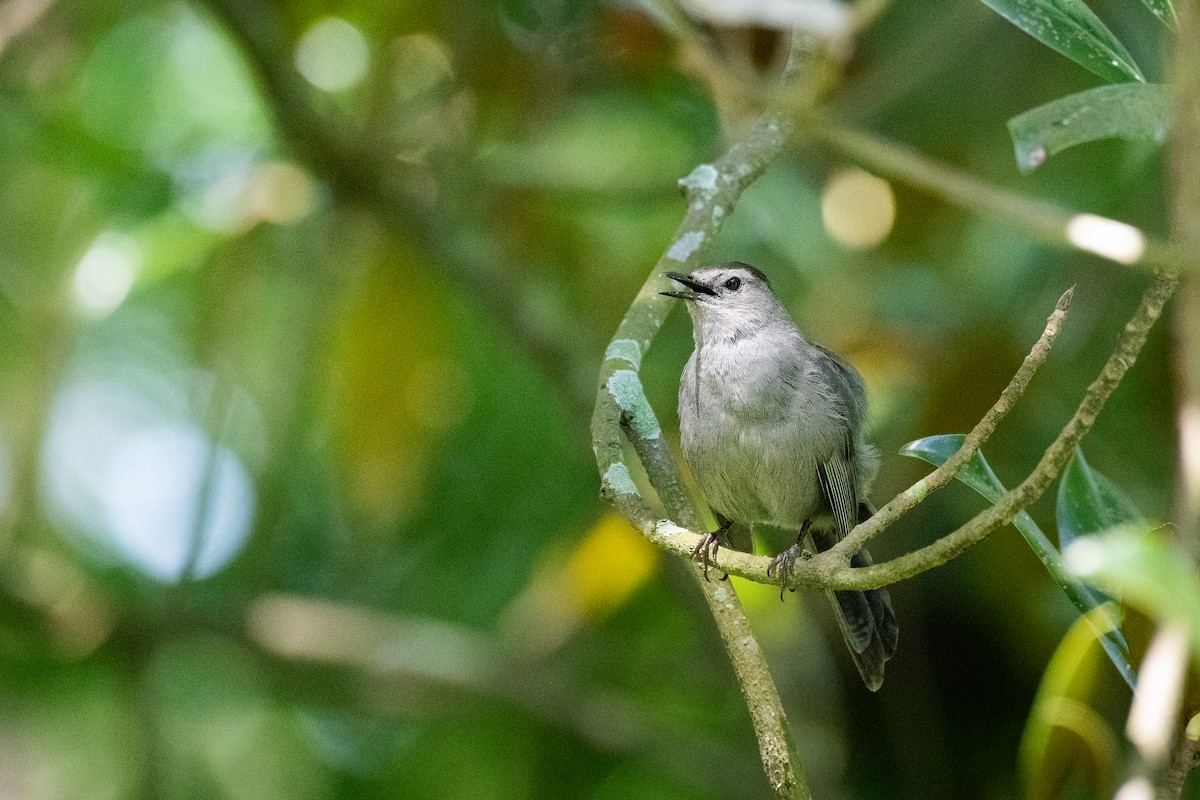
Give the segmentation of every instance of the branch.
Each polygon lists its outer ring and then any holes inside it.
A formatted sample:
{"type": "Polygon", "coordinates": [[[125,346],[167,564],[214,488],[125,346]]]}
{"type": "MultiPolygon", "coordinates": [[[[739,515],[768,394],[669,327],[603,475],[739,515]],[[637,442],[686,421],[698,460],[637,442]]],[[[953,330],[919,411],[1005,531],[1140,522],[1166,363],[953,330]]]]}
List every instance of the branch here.
{"type": "Polygon", "coordinates": [[[996,402],[985,414],[966,437],[960,450],[933,472],[894,498],[869,519],[852,530],[843,541],[831,549],[845,556],[846,562],[869,541],[935,491],[951,481],[988,440],[1000,422],[1023,394],[1037,371],[1046,359],[1066,317],[1073,295],[1073,287],[1061,296],[1042,334],[996,402]]]}
{"type": "MultiPolygon", "coordinates": [[[[675,303],[657,294],[666,284],[657,276],[665,270],[693,270],[699,253],[731,213],[739,197],[781,150],[792,127],[780,112],[767,112],[760,116],[746,137],[734,143],[717,163],[700,165],[680,183],[685,189],[689,208],[670,245],[637,295],[607,349],[601,371],[593,424],[593,444],[602,481],[602,492],[633,525],[648,534],[655,530],[654,516],[633,481],[625,456],[623,438],[632,442],[653,485],[671,516],[698,530],[700,517],[692,504],[653,411],[645,397],[638,374],[642,358],[675,303]]],[[[764,770],[778,798],[810,798],[806,777],[795,759],[783,705],[762,653],[731,584],[706,581],[697,567],[693,569],[727,650],[754,725],[764,770]]]]}
{"type": "Polygon", "coordinates": [[[907,147],[843,125],[827,117],[815,116],[810,119],[803,132],[870,170],[903,182],[981,215],[1007,223],[1039,241],[1060,248],[1089,252],[1118,263],[1141,266],[1153,271],[1174,270],[1181,259],[1181,253],[1172,245],[1146,237],[1142,231],[1125,223],[1089,214],[1080,214],[970,176],[907,147]]]}
{"type": "MultiPolygon", "coordinates": [[[[311,93],[292,65],[291,50],[272,5],[238,0],[194,0],[207,7],[224,24],[258,78],[265,102],[269,105],[282,134],[295,153],[341,197],[358,197],[377,210],[382,222],[430,255],[452,279],[468,289],[471,295],[513,342],[531,356],[558,387],[564,384],[563,376],[577,377],[576,365],[586,361],[572,339],[536,322],[545,316],[531,313],[524,288],[512,277],[520,272],[495,263],[494,247],[486,253],[464,233],[462,220],[413,199],[405,192],[395,159],[339,128],[314,107],[311,93]]],[[[587,389],[571,380],[565,397],[575,411],[586,413],[587,389]]]]}
{"type": "MultiPolygon", "coordinates": [[[[1178,739],[1175,751],[1171,755],[1170,762],[1157,788],[1156,797],[1160,800],[1177,800],[1181,797],[1184,784],[1188,775],[1200,762],[1200,731],[1193,729],[1193,723],[1189,723],[1184,729],[1178,739]]],[[[1193,721],[1200,718],[1193,716],[1193,721]]]]}
{"type": "Polygon", "coordinates": [[[825,566],[837,588],[875,588],[905,579],[947,562],[1009,522],[1019,512],[1039,499],[1065,466],[1130,367],[1135,363],[1149,332],[1176,288],[1178,281],[1174,274],[1163,273],[1156,276],[1144,294],[1135,314],[1126,324],[1116,346],[1099,375],[1092,383],[1071,419],[1047,449],[1033,472],[1015,488],[1002,495],[1000,499],[957,530],[922,548],[895,559],[868,567],[853,569],[841,561],[845,553],[830,551],[819,554],[809,563],[839,561],[833,568],[825,566]]]}
{"type": "MultiPolygon", "coordinates": [[[[850,556],[934,491],[949,482],[989,438],[996,427],[1024,392],[1038,369],[1046,359],[1066,317],[1073,294],[1072,288],[1060,298],[1043,332],[997,401],[966,438],[962,448],[942,466],[893,499],[866,522],[856,527],[843,542],[833,548],[830,553],[844,554],[844,561],[839,557],[835,566],[810,562],[797,564],[796,588],[842,588],[835,582],[834,567],[847,564],[850,556]]],[[[668,521],[657,521],[639,498],[618,494],[611,499],[618,503],[625,503],[629,511],[626,515],[658,546],[690,559],[692,549],[699,540],[699,535],[668,521]]],[[[711,562],[719,569],[757,582],[775,583],[765,572],[770,559],[722,548],[711,562]]],[[[682,517],[673,517],[698,531],[699,526],[682,517]]]]}

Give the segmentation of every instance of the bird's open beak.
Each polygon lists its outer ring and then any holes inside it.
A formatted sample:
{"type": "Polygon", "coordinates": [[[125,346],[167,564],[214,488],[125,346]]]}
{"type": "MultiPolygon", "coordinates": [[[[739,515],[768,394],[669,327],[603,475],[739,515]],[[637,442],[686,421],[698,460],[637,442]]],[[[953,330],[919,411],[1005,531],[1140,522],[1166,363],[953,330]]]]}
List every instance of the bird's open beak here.
{"type": "Polygon", "coordinates": [[[716,296],[716,291],[684,274],[676,272],[662,273],[662,277],[669,278],[689,288],[692,291],[677,291],[659,292],[663,295],[689,301],[696,301],[701,295],[710,296],[716,296]]]}

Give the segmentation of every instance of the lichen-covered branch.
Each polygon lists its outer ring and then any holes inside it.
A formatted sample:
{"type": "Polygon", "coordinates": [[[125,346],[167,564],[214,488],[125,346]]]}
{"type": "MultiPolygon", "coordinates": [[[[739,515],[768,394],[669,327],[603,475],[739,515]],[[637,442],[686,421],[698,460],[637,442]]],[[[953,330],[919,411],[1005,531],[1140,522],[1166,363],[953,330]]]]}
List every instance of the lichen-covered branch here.
{"type": "MultiPolygon", "coordinates": [[[[783,147],[791,127],[784,114],[769,111],[760,116],[748,134],[733,145],[716,163],[701,165],[681,181],[689,207],[671,243],[635,299],[607,349],[601,371],[593,424],[593,443],[604,494],[630,522],[649,535],[658,525],[633,479],[625,456],[625,440],[631,441],[669,515],[696,530],[700,529],[700,517],[692,504],[653,411],[646,400],[638,374],[642,358],[673,304],[657,294],[668,285],[658,275],[667,270],[689,271],[697,265],[698,253],[712,238],[733,209],[739,197],[783,147]]],[[[731,584],[706,581],[696,569],[695,574],[731,660],[757,736],[764,771],[778,798],[810,798],[806,778],[795,758],[783,706],[765,660],[731,584]]]]}

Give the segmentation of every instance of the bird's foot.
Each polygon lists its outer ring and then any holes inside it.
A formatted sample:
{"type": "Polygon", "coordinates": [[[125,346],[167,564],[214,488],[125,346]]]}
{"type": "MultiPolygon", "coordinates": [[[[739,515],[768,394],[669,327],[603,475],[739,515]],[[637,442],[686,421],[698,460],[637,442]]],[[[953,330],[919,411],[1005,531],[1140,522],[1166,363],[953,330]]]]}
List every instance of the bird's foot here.
{"type": "MultiPolygon", "coordinates": [[[[788,584],[795,572],[795,564],[797,560],[809,560],[814,556],[810,551],[802,547],[802,541],[811,526],[811,520],[806,519],[794,545],[773,557],[767,568],[767,576],[778,580],[781,588],[780,597],[782,602],[784,590],[789,588],[788,584]]],[[[792,587],[790,591],[796,591],[792,587]]]]}
{"type": "MultiPolygon", "coordinates": [[[[717,530],[703,535],[690,553],[693,560],[699,558],[702,565],[705,580],[708,580],[708,571],[710,563],[715,558],[732,523],[728,520],[721,522],[717,530]]],[[[728,579],[727,573],[720,580],[728,579]]]]}

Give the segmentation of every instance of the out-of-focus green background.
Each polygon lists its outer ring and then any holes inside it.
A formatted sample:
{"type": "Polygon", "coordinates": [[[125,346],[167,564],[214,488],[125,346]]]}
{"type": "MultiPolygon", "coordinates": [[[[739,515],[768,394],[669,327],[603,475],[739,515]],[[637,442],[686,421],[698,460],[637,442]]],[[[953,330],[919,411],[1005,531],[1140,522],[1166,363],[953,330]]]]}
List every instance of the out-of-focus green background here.
{"type": "MultiPolygon", "coordinates": [[[[601,504],[588,431],[595,372],[609,337],[685,210],[675,180],[722,148],[717,109],[682,47],[635,4],[594,0],[508,0],[456,3],[0,0],[0,797],[16,800],[152,798],[766,798],[770,793],[729,663],[684,566],[654,551],[601,504]]],[[[909,439],[967,430],[1005,385],[1064,289],[1077,284],[1072,317],[1048,364],[987,451],[1002,480],[1019,481],[1070,414],[1146,284],[1144,275],[1093,257],[1048,249],[1010,228],[894,183],[865,182],[834,149],[798,143],[750,189],[706,257],[761,266],[809,336],[847,356],[867,379],[874,437],[885,456],[874,499],[884,501],[927,469],[894,453],[909,439]]],[[[881,693],[861,687],[820,596],[737,583],[765,649],[818,797],[1018,797],[1018,746],[1043,670],[1076,613],[1011,528],[948,565],[892,588],[903,634],[881,693]]],[[[1097,81],[972,0],[892,4],[860,38],[830,101],[842,118],[982,179],[1166,234],[1159,149],[1111,141],[1074,149],[1021,178],[1004,125],[1009,116],[1097,81]]],[[[1168,336],[1160,328],[1086,443],[1088,457],[1154,519],[1168,514],[1175,457],[1168,336]]],[[[981,507],[958,485],[937,495],[872,547],[878,560],[933,540],[981,507]]],[[[678,372],[691,346],[687,317],[673,316],[642,368],[649,397],[673,438],[678,372]]],[[[1153,79],[1160,79],[1164,29],[1136,2],[1094,3],[1153,79]]],[[[1096,681],[1099,710],[1118,734],[1129,694],[1111,670],[1096,681]]],[[[1032,512],[1053,531],[1052,496],[1032,512]]]]}

